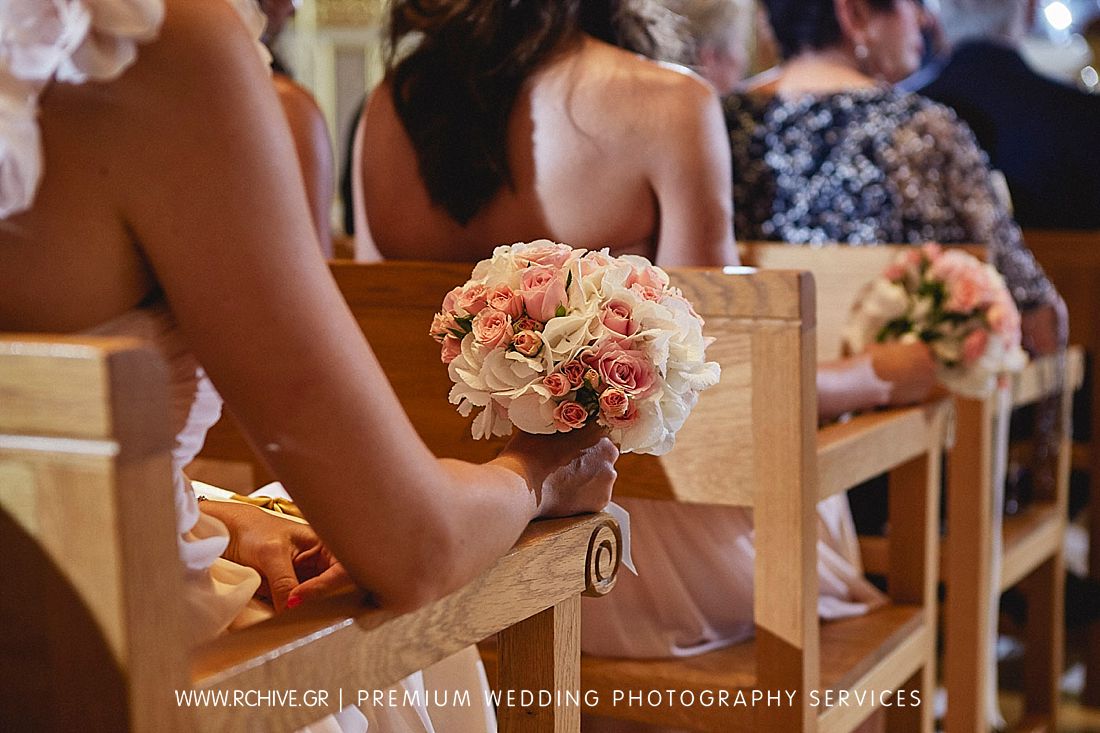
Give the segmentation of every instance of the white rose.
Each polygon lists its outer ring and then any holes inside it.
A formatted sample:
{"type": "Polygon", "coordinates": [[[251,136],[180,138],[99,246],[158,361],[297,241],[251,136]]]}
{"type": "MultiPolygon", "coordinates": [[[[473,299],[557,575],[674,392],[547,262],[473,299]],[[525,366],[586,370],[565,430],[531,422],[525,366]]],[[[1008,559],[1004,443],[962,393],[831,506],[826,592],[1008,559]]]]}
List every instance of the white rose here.
{"type": "Polygon", "coordinates": [[[514,425],[522,431],[533,434],[551,434],[556,432],[553,416],[554,409],[556,405],[553,400],[546,399],[536,393],[532,392],[513,399],[508,406],[508,417],[514,425]]]}
{"type": "Polygon", "coordinates": [[[489,405],[475,418],[471,427],[472,436],[476,439],[484,439],[493,436],[506,436],[512,433],[512,424],[509,420],[506,408],[495,401],[491,401],[489,405]]]}

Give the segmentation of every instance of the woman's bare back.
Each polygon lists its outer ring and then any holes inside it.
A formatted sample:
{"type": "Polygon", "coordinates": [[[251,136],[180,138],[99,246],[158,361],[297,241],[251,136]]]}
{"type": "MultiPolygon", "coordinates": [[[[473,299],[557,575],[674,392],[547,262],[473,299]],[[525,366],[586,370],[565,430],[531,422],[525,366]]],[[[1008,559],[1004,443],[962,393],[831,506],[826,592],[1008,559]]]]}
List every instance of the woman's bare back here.
{"type": "Polygon", "coordinates": [[[120,214],[115,177],[120,174],[113,131],[100,123],[103,109],[118,99],[101,85],[88,84],[79,86],[54,85],[42,96],[40,122],[43,139],[45,175],[32,210],[0,222],[0,325],[5,330],[58,332],[82,330],[106,321],[138,304],[154,289],[154,281],[120,214]]]}
{"type": "MultiPolygon", "coordinates": [[[[504,188],[464,227],[441,207],[433,206],[420,175],[413,147],[394,111],[389,84],[383,84],[371,97],[365,115],[358,177],[370,235],[384,258],[469,261],[487,257],[496,245],[545,237],[588,248],[610,247],[615,254],[632,253],[655,257],[665,235],[683,226],[681,236],[712,252],[707,260],[716,264],[734,258],[729,220],[729,170],[723,123],[713,94],[700,80],[585,36],[579,43],[558,54],[528,80],[515,105],[509,127],[509,157],[515,189],[504,188]]],[[[361,235],[360,253],[370,252],[361,235]]]]}

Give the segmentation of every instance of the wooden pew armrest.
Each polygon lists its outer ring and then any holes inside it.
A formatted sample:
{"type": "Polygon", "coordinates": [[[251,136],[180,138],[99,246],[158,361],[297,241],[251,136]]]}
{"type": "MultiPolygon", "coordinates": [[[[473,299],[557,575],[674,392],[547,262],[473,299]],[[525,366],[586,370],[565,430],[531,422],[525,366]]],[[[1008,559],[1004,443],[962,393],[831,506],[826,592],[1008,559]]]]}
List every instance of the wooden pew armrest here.
{"type": "Polygon", "coordinates": [[[620,559],[621,535],[617,523],[606,513],[532,522],[512,550],[477,578],[446,597],[410,613],[399,615],[364,605],[361,590],[343,593],[213,640],[196,651],[191,669],[194,686],[206,689],[259,689],[309,687],[333,690],[381,688],[494,633],[577,594],[602,595],[613,587],[620,559]]]}
{"type": "Polygon", "coordinates": [[[953,408],[951,398],[941,398],[922,405],[860,414],[845,422],[832,424],[820,429],[817,435],[817,451],[819,478],[819,498],[823,499],[857,485],[926,452],[933,442],[946,440],[945,421],[953,408]]]}
{"type": "Polygon", "coordinates": [[[1047,396],[1060,393],[1065,385],[1073,392],[1081,387],[1084,375],[1084,353],[1080,346],[1072,345],[1066,349],[1064,373],[1067,384],[1062,384],[1062,361],[1057,354],[1038,357],[1029,362],[1022,371],[1013,377],[1011,404],[1016,407],[1034,403],[1047,396]]]}

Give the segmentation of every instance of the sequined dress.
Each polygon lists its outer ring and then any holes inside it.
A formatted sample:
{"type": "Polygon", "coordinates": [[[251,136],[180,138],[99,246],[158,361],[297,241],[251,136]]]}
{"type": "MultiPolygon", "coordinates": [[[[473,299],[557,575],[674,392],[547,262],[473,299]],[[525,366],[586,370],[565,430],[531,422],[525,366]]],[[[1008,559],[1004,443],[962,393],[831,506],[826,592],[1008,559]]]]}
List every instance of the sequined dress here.
{"type": "MultiPolygon", "coordinates": [[[[981,150],[971,129],[949,108],[916,94],[878,86],[826,94],[808,94],[792,98],[737,93],[724,98],[723,105],[731,145],[736,236],[742,240],[770,240],[809,245],[836,242],[859,246],[881,243],[971,243],[988,245],[994,266],[1001,272],[1021,310],[1055,300],[1057,293],[1024,243],[1021,232],[995,188],[986,153],[981,150]]],[[[991,728],[1004,725],[996,704],[995,673],[989,677],[986,706],[991,728]]],[[[995,637],[997,607],[994,601],[989,611],[995,637]]],[[[1052,420],[1055,412],[1048,409],[1040,420],[1052,420]]]]}
{"type": "Polygon", "coordinates": [[[927,242],[988,244],[994,265],[1003,274],[1018,305],[1024,308],[1048,301],[1055,294],[1052,286],[1023,242],[1021,232],[995,190],[985,153],[979,148],[972,132],[951,110],[924,97],[884,87],[871,87],[837,93],[805,95],[794,98],[733,93],[722,102],[731,143],[736,236],[741,240],[773,240],[800,244],[845,243],[851,245],[927,242]]]}

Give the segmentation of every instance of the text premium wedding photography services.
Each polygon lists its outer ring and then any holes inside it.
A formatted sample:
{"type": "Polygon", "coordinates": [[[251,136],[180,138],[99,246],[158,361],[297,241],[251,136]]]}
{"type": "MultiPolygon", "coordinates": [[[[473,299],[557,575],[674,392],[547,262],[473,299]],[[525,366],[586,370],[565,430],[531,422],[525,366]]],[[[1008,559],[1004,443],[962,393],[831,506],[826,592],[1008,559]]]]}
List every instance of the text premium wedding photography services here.
{"type": "Polygon", "coordinates": [[[1100,733],[1100,0],[0,0],[0,730],[16,733],[727,733],[1100,733]]]}

